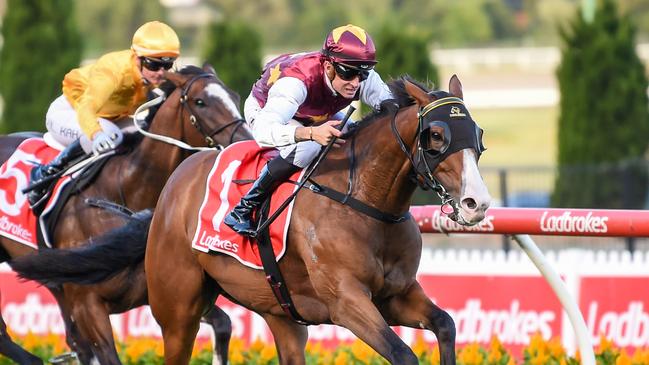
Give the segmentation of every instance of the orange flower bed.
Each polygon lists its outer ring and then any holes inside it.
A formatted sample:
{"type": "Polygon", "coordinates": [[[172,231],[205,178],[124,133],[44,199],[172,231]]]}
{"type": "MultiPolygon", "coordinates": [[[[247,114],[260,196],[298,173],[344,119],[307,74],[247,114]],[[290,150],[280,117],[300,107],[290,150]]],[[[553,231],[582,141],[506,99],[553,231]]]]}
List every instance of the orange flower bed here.
{"type": "MultiPolygon", "coordinates": [[[[574,365],[580,364],[579,352],[573,357],[567,355],[558,338],[545,340],[538,334],[531,339],[529,346],[525,347],[522,354],[511,354],[495,336],[486,347],[476,343],[470,344],[457,349],[456,357],[458,365],[574,365]]],[[[366,364],[370,365],[387,364],[386,360],[364,343],[358,340],[349,345],[342,346],[334,350],[324,349],[320,343],[308,343],[306,350],[307,363],[311,365],[325,365],[366,364]]],[[[232,365],[265,365],[278,364],[277,353],[274,345],[257,340],[247,346],[241,339],[231,339],[229,351],[229,360],[232,365]]],[[[118,345],[122,362],[127,365],[155,365],[164,363],[162,341],[154,339],[127,339],[118,345]]],[[[597,365],[649,365],[649,348],[638,348],[631,354],[615,347],[612,342],[602,337],[596,351],[597,365]]],[[[62,337],[53,335],[47,336],[35,336],[31,334],[21,337],[11,334],[23,347],[45,360],[69,351],[62,337]]],[[[418,337],[411,347],[419,359],[420,364],[440,365],[440,355],[437,346],[430,346],[418,337]]],[[[195,346],[192,355],[191,365],[211,365],[212,357],[211,347],[206,343],[195,346]]],[[[8,365],[13,363],[8,359],[0,355],[0,365],[8,365]]]]}

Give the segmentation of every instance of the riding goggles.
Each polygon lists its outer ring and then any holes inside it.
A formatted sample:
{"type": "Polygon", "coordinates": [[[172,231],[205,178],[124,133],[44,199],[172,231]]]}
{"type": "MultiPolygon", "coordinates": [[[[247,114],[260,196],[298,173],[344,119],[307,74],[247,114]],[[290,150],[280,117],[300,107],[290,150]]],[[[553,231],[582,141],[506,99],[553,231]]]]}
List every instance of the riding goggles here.
{"type": "Polygon", "coordinates": [[[157,72],[161,69],[168,70],[172,68],[174,61],[173,57],[166,60],[160,60],[144,57],[141,58],[143,67],[151,71],[157,72]]]}
{"type": "Polygon", "coordinates": [[[349,81],[353,80],[357,75],[359,77],[359,81],[363,81],[367,79],[370,71],[374,66],[366,66],[362,69],[352,66],[345,64],[337,63],[333,63],[334,68],[336,73],[341,79],[345,81],[349,81]]]}

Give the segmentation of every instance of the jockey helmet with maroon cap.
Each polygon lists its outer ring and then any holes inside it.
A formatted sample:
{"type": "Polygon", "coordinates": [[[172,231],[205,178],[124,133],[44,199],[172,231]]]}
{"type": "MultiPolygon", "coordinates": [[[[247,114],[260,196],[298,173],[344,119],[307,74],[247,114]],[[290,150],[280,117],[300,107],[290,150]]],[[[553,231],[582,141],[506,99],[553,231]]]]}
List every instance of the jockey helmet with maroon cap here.
{"type": "Polygon", "coordinates": [[[350,68],[359,71],[369,72],[377,62],[375,46],[371,37],[364,29],[354,25],[350,24],[333,29],[327,36],[322,47],[322,54],[328,58],[334,65],[337,71],[343,71],[350,68]]]}

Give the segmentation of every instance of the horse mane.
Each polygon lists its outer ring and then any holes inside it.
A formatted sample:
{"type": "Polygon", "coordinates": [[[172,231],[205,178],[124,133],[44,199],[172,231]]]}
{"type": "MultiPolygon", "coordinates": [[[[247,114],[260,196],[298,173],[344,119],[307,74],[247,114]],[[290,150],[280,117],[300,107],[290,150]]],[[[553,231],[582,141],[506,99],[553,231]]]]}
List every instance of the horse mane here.
{"type": "MultiPolygon", "coordinates": [[[[191,65],[187,65],[178,70],[177,73],[187,76],[188,75],[197,75],[202,74],[207,72],[199,67],[191,65]]],[[[158,87],[163,91],[164,91],[167,96],[171,94],[176,88],[176,86],[172,81],[166,80],[158,87]]]]}
{"type": "Polygon", "coordinates": [[[405,80],[413,84],[418,87],[422,90],[427,93],[431,93],[431,90],[433,90],[433,85],[428,86],[421,82],[414,79],[408,75],[404,75],[388,82],[388,86],[390,89],[393,95],[399,104],[400,108],[414,104],[415,100],[410,96],[406,90],[405,85],[405,80]]]}
{"type": "Polygon", "coordinates": [[[124,133],[123,137],[123,141],[119,147],[119,151],[129,152],[133,149],[143,140],[144,136],[140,133],[124,133]]]}
{"type": "MultiPolygon", "coordinates": [[[[177,73],[187,76],[193,76],[205,74],[209,72],[199,67],[191,65],[186,65],[177,71],[177,73]]],[[[235,100],[235,103],[238,105],[240,101],[240,95],[233,90],[220,79],[218,75],[214,75],[217,82],[227,91],[231,93],[235,100]]],[[[159,87],[167,96],[171,94],[176,88],[175,84],[167,80],[166,79],[159,87]]]]}
{"type": "MultiPolygon", "coordinates": [[[[402,76],[388,81],[387,84],[399,106],[399,109],[413,105],[415,101],[408,93],[405,88],[405,80],[417,86],[427,93],[431,92],[429,88],[421,82],[413,79],[408,75],[404,75],[402,76]]],[[[361,130],[370,125],[376,120],[381,119],[387,115],[389,111],[384,109],[382,110],[375,110],[369,113],[356,123],[352,124],[348,132],[343,138],[346,138],[351,135],[357,133],[361,130]]]]}

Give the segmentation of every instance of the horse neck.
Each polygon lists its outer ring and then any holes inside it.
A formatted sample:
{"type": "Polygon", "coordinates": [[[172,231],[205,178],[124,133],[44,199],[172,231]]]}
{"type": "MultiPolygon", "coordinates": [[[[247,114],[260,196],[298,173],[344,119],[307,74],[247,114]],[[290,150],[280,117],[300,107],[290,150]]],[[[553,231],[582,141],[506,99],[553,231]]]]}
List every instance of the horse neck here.
{"type": "MultiPolygon", "coordinates": [[[[387,121],[374,121],[380,124],[374,132],[371,128],[357,138],[356,144],[357,176],[353,190],[356,198],[384,211],[396,214],[402,213],[408,209],[412,195],[416,187],[409,177],[412,167],[410,161],[401,148],[391,128],[391,115],[387,121]]],[[[415,140],[417,129],[417,108],[413,106],[400,111],[396,118],[397,130],[408,147],[415,140]]]]}
{"type": "MultiPolygon", "coordinates": [[[[126,166],[121,185],[130,208],[134,204],[142,208],[154,207],[166,181],[175,169],[190,154],[180,148],[170,144],[158,141],[145,136],[133,152],[126,157],[126,166]]],[[[167,105],[163,105],[154,118],[149,132],[173,138],[177,140],[185,140],[185,134],[180,120],[181,116],[180,104],[175,108],[171,108],[167,105]]]]}

